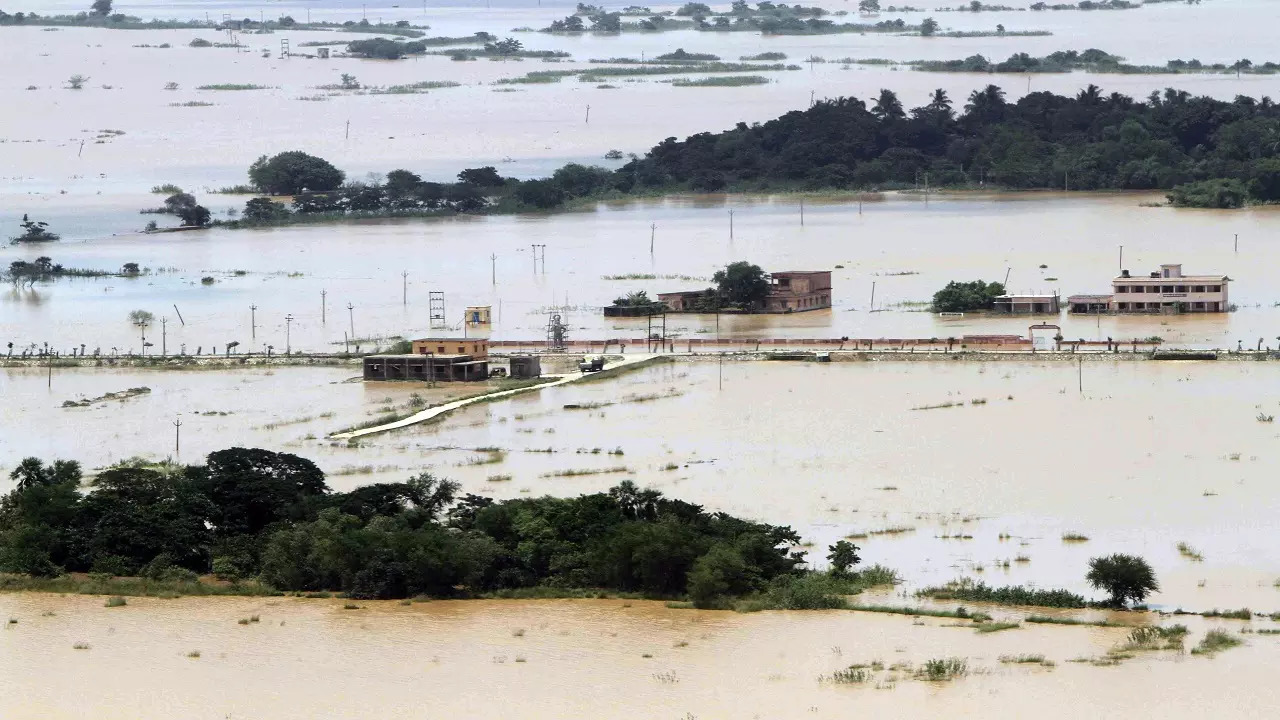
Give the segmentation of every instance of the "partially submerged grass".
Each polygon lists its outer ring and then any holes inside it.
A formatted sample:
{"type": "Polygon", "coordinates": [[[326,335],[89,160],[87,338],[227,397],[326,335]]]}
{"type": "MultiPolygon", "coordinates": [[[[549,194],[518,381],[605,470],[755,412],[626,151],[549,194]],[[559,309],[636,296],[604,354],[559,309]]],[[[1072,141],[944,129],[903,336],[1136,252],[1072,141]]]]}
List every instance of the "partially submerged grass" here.
{"type": "Polygon", "coordinates": [[[137,577],[112,577],[72,575],[65,575],[52,578],[42,578],[23,575],[0,575],[0,592],[27,591],[66,594],[129,596],[147,596],[172,598],[185,595],[200,596],[212,595],[245,596],[280,595],[281,593],[265,585],[251,581],[227,584],[182,580],[155,580],[137,577]]]}
{"type": "Polygon", "coordinates": [[[1049,624],[1106,627],[1122,627],[1122,624],[1104,620],[1098,621],[1080,620],[1078,619],[1039,615],[1032,615],[1024,618],[1024,622],[1036,624],[1049,624]]]}
{"type": "Polygon", "coordinates": [[[1148,626],[1136,628],[1130,632],[1126,641],[1112,650],[1109,654],[1118,655],[1130,655],[1135,652],[1165,650],[1175,650],[1179,651],[1183,649],[1183,642],[1188,630],[1185,625],[1173,625],[1171,626],[1148,626]]]}
{"type": "Polygon", "coordinates": [[[1241,645],[1244,641],[1224,629],[1214,629],[1207,632],[1198,645],[1190,652],[1194,655],[1209,655],[1241,645]]]}
{"type": "Polygon", "coordinates": [[[963,607],[952,610],[946,610],[906,606],[868,605],[852,604],[849,609],[862,612],[873,612],[914,616],[966,619],[970,619],[976,622],[982,622],[991,620],[990,616],[980,612],[971,612],[963,607]]]}
{"type": "Polygon", "coordinates": [[[1051,663],[1046,663],[1045,655],[1041,654],[1022,654],[1018,655],[1001,655],[998,659],[999,663],[1010,664],[1053,664],[1051,663]]]}
{"type": "Polygon", "coordinates": [[[915,671],[915,678],[930,681],[946,681],[969,674],[966,659],[951,657],[953,658],[931,659],[915,671]]]}
{"type": "Polygon", "coordinates": [[[110,608],[127,606],[127,602],[126,598],[119,596],[112,596],[105,601],[104,606],[110,608]]]}
{"type": "Polygon", "coordinates": [[[674,87],[735,87],[767,84],[771,82],[768,78],[756,75],[735,76],[728,76],[710,77],[694,79],[677,79],[670,84],[674,87]]]}
{"type": "Polygon", "coordinates": [[[1074,543],[1085,542],[1089,541],[1089,537],[1079,533],[1073,532],[1067,532],[1062,535],[1061,538],[1063,542],[1074,543]]]}
{"type": "Polygon", "coordinates": [[[979,633],[991,633],[1013,629],[1019,629],[1021,625],[1015,622],[983,622],[972,625],[975,631],[979,633]]]}
{"type": "Polygon", "coordinates": [[[1194,561],[1203,561],[1203,556],[1194,548],[1185,542],[1179,542],[1176,546],[1181,556],[1194,561]]]}
{"type": "Polygon", "coordinates": [[[964,578],[940,587],[931,587],[920,590],[917,594],[939,600],[961,600],[973,602],[986,602],[1007,605],[1015,605],[1070,608],[1085,608],[1087,604],[1083,597],[1063,589],[1045,590],[1016,586],[993,588],[980,581],[976,582],[969,578],[964,578]]]}
{"type": "Polygon", "coordinates": [[[630,469],[624,466],[615,466],[617,467],[590,469],[571,469],[555,471],[541,474],[540,477],[572,477],[602,474],[623,473],[630,472],[630,469]]]}
{"type": "Polygon", "coordinates": [[[253,84],[231,83],[221,83],[217,84],[213,84],[197,86],[196,90],[236,91],[261,90],[271,88],[268,86],[253,84]]]}

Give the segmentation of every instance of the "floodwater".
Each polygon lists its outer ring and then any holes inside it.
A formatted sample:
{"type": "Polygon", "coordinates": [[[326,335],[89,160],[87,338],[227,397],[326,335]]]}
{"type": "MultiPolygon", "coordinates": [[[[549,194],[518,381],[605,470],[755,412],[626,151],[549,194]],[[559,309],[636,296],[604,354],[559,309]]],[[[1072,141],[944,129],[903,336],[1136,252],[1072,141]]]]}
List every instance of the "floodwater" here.
{"type": "Polygon", "coordinates": [[[1280,612],[1280,552],[1274,547],[1280,496],[1273,481],[1280,433],[1258,415],[1276,416],[1280,403],[1263,388],[1274,387],[1280,367],[1271,362],[1169,363],[1135,362],[859,362],[812,364],[706,360],[650,366],[605,382],[552,388],[458,411],[442,422],[339,443],[325,435],[406,405],[411,392],[437,403],[444,398],[416,385],[341,382],[354,374],[349,368],[283,368],[226,372],[56,370],[52,393],[41,370],[8,371],[0,380],[7,407],[0,417],[0,474],[26,456],[73,457],[94,468],[127,456],[172,457],[175,417],[183,421],[181,461],[196,462],[209,451],[244,444],[291,452],[316,460],[336,491],[428,471],[460,481],[463,491],[499,498],[596,492],[627,479],[718,511],[794,527],[806,539],[813,563],[822,564],[826,545],[854,535],[866,562],[894,566],[914,588],[969,576],[993,584],[1031,584],[1091,593],[1083,580],[1088,558],[1110,552],[1136,552],[1152,561],[1163,584],[1152,605],[1171,610],[1241,607],[1280,612]],[[62,401],[138,386],[151,387],[150,395],[86,409],[62,409],[62,401]],[[1196,562],[1178,554],[1177,543],[1187,543],[1204,557],[1196,562]],[[1083,544],[1062,541],[1067,532],[1089,537],[1083,544]]]}
{"type": "MultiPolygon", "coordinates": [[[[628,203],[584,213],[349,224],[175,234],[157,238],[124,236],[11,251],[22,258],[46,254],[68,267],[117,268],[130,261],[159,271],[145,277],[55,281],[30,288],[0,287],[0,339],[14,340],[16,350],[48,342],[65,352],[84,343],[89,352],[136,352],[142,338],[127,317],[134,308],[148,310],[158,318],[146,338],[161,350],[159,319],[166,316],[166,350],[192,353],[238,341],[244,350],[335,351],[350,333],[361,339],[431,335],[427,292],[443,291],[451,333],[460,334],[464,307],[492,305],[495,339],[543,339],[549,311],[564,313],[572,339],[644,338],[645,319],[605,319],[598,309],[626,292],[704,289],[718,266],[745,258],[767,269],[833,268],[833,309],[785,316],[721,317],[722,337],[945,337],[990,333],[1025,335],[1033,320],[1025,317],[940,319],[920,306],[951,279],[985,278],[1020,292],[1108,292],[1123,248],[1125,267],[1137,274],[1156,270],[1161,263],[1182,262],[1185,273],[1227,273],[1237,313],[1207,315],[1050,318],[1067,338],[1163,338],[1169,345],[1222,348],[1277,346],[1276,294],[1268,269],[1280,263],[1280,246],[1266,240],[1280,228],[1280,212],[1270,208],[1223,212],[1141,207],[1152,195],[1019,195],[891,199],[881,202],[807,202],[802,227],[797,200],[716,197],[628,203]],[[531,243],[546,244],[545,261],[534,265],[531,243]],[[605,279],[630,274],[655,275],[657,280],[605,279]],[[728,208],[734,210],[734,236],[730,240],[728,208]]],[[[715,316],[668,316],[668,334],[677,338],[715,338],[715,316]]]]}
{"type": "MultiPolygon", "coordinates": [[[[405,605],[363,601],[359,610],[344,610],[341,600],[194,598],[167,600],[131,597],[126,608],[104,608],[100,597],[25,594],[0,596],[0,612],[15,620],[0,633],[0,714],[15,720],[61,718],[359,718],[400,716],[574,718],[635,717],[704,718],[845,718],[855,713],[889,717],[1073,718],[1111,713],[1142,717],[1158,706],[1167,717],[1264,717],[1280,702],[1266,669],[1280,658],[1280,641],[1269,635],[1244,635],[1246,645],[1211,658],[1168,652],[1145,653],[1118,666],[1098,667],[1069,660],[1101,656],[1125,638],[1124,629],[1025,625],[1015,630],[980,635],[949,620],[841,612],[739,614],[665,609],[661,604],[641,601],[464,601],[405,605]],[[818,679],[854,663],[919,664],[940,656],[965,658],[970,675],[948,682],[913,680],[906,669],[876,674],[897,681],[838,686],[818,679]],[[1056,666],[1005,664],[1000,655],[1041,654],[1056,666]],[[241,626],[237,620],[254,615],[261,621],[241,626]]],[[[1242,628],[1243,623],[1224,621],[1213,625],[1191,622],[1193,645],[1206,627],[1242,628]]]]}

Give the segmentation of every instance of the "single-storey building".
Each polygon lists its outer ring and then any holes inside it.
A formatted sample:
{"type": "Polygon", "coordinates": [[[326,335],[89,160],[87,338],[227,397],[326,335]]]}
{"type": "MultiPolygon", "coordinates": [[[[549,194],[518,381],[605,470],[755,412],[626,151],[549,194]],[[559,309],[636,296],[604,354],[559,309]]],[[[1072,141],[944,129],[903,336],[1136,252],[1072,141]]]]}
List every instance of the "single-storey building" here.
{"type": "Polygon", "coordinates": [[[777,313],[798,312],[831,308],[831,271],[781,271],[770,274],[770,289],[764,304],[764,312],[777,313]]]}
{"type": "Polygon", "coordinates": [[[1058,295],[1034,294],[1005,294],[995,298],[992,310],[997,314],[1038,315],[1057,315],[1060,311],[1060,303],[1058,295]]]}
{"type": "Polygon", "coordinates": [[[369,355],[364,358],[363,375],[364,380],[469,381],[485,380],[489,377],[488,340],[473,338],[424,338],[411,341],[412,352],[408,354],[369,355]]]}

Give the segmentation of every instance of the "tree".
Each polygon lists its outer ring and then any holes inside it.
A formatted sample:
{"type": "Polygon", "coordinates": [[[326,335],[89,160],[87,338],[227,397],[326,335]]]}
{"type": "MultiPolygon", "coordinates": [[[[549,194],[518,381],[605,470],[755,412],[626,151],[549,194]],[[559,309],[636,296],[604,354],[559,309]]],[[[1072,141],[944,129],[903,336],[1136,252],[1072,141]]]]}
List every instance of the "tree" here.
{"type": "Polygon", "coordinates": [[[17,491],[23,491],[38,486],[43,486],[67,483],[78,484],[82,476],[81,467],[77,461],[56,460],[52,465],[46,465],[37,457],[26,457],[10,474],[10,480],[15,481],[17,491]]]}
{"type": "Polygon", "coordinates": [[[730,264],[714,274],[712,280],[716,283],[719,297],[727,303],[745,308],[755,308],[762,304],[771,287],[765,273],[759,266],[743,261],[739,261],[730,264]]]}
{"type": "Polygon", "coordinates": [[[89,80],[90,77],[79,74],[74,74],[68,78],[67,85],[69,89],[78,90],[82,89],[89,80]]]}
{"type": "Polygon", "coordinates": [[[232,448],[209,454],[205,468],[194,479],[200,489],[214,504],[217,509],[212,518],[214,529],[220,535],[257,534],[275,522],[307,518],[310,504],[322,498],[328,491],[323,472],[310,461],[295,455],[258,449],[232,448]]]}
{"type": "Polygon", "coordinates": [[[895,93],[887,89],[881,89],[876,103],[873,107],[871,112],[881,121],[901,119],[905,117],[905,113],[902,105],[895,93]]]}
{"type": "Polygon", "coordinates": [[[844,578],[851,576],[851,569],[861,561],[857,553],[860,548],[844,539],[829,547],[829,553],[827,557],[831,564],[833,576],[844,578]]]}
{"type": "Polygon", "coordinates": [[[596,32],[617,33],[621,32],[621,17],[619,13],[603,13],[589,17],[592,24],[591,30],[596,32]]]}
{"type": "Polygon", "coordinates": [[[180,219],[183,226],[190,227],[204,227],[210,224],[211,218],[211,213],[207,208],[201,205],[196,204],[189,206],[185,206],[177,210],[177,214],[180,219]]]}
{"type": "Polygon", "coordinates": [[[920,27],[920,35],[927,37],[933,36],[939,28],[939,23],[930,17],[923,20],[920,27]]]}
{"type": "Polygon", "coordinates": [[[521,52],[523,48],[522,44],[519,40],[512,38],[508,38],[501,40],[484,44],[484,50],[489,53],[501,56],[513,56],[521,52]]]}
{"type": "Polygon", "coordinates": [[[105,17],[111,14],[112,8],[112,0],[94,0],[91,5],[91,15],[98,17],[105,17]]]}
{"type": "Polygon", "coordinates": [[[197,203],[193,195],[183,192],[178,192],[171,195],[164,200],[164,208],[165,212],[173,214],[178,214],[182,209],[187,208],[194,207],[197,203]]]}
{"type": "Polygon", "coordinates": [[[77,520],[77,531],[84,544],[79,558],[84,567],[92,567],[99,558],[109,557],[124,565],[122,574],[131,574],[160,557],[159,565],[175,564],[190,570],[203,572],[208,569],[210,545],[212,538],[209,522],[215,511],[211,502],[192,485],[182,472],[165,474],[155,470],[136,468],[118,468],[101,472],[94,481],[94,490],[84,498],[77,520]]]}
{"type": "Polygon", "coordinates": [[[860,0],[858,8],[861,13],[876,13],[880,12],[880,5],[879,0],[860,0]]]}
{"type": "Polygon", "coordinates": [[[121,274],[132,276],[140,274],[140,268],[138,263],[134,262],[123,263],[121,274]]]}
{"type": "Polygon", "coordinates": [[[288,209],[281,204],[264,197],[250,199],[246,203],[242,215],[244,220],[251,222],[267,223],[286,217],[290,214],[288,209]]]}
{"type": "Polygon", "coordinates": [[[25,243],[32,243],[56,241],[60,239],[59,235],[48,230],[48,222],[28,220],[24,215],[24,220],[20,225],[24,230],[23,234],[10,239],[13,244],[25,243]]]}
{"type": "Polygon", "coordinates": [[[1085,578],[1093,588],[1109,592],[1111,605],[1122,608],[1129,599],[1138,604],[1144,601],[1149,593],[1158,591],[1159,587],[1151,566],[1141,557],[1124,554],[1114,554],[1104,557],[1092,558],[1089,563],[1090,569],[1085,578]]]}
{"type": "Polygon", "coordinates": [[[966,312],[990,309],[996,297],[1005,293],[1004,286],[1000,283],[988,283],[981,280],[969,282],[960,282],[952,281],[934,295],[932,305],[933,312],[966,312]]]}
{"type": "Polygon", "coordinates": [[[523,205],[540,209],[548,209],[557,207],[563,203],[567,194],[556,184],[548,180],[528,180],[520,183],[515,190],[516,199],[523,205]]]}
{"type": "Polygon", "coordinates": [[[358,80],[355,76],[348,73],[342,73],[340,76],[340,82],[341,88],[351,90],[360,89],[361,86],[358,80]]]}
{"type": "Polygon", "coordinates": [[[485,166],[485,167],[465,169],[458,174],[458,179],[460,183],[477,187],[500,187],[504,181],[493,166],[485,166]]]}
{"type": "Polygon", "coordinates": [[[344,174],[324,159],[298,151],[287,151],[271,157],[261,156],[249,169],[249,178],[253,185],[263,192],[274,195],[294,195],[304,191],[323,192],[337,189],[344,181],[344,174]]]}
{"type": "Polygon", "coordinates": [[[385,190],[393,197],[407,197],[416,195],[422,183],[421,177],[407,170],[397,169],[387,173],[385,181],[385,190]]]}

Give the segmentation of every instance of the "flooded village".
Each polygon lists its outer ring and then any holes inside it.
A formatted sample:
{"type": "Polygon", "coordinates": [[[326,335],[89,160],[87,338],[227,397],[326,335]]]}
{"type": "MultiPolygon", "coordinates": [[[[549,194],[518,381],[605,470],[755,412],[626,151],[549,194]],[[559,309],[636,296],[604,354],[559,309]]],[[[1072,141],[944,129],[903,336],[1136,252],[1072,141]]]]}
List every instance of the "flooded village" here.
{"type": "Polygon", "coordinates": [[[218,5],[32,0],[0,5],[0,247],[0,717],[10,718],[368,718],[388,716],[595,718],[1077,717],[1088,715],[1263,718],[1280,702],[1262,674],[1280,658],[1280,551],[1275,545],[1280,301],[1269,271],[1278,265],[1280,82],[1269,33],[1280,7],[1265,0],[956,3],[909,7],[874,1],[633,6],[563,2],[218,5]]]}

